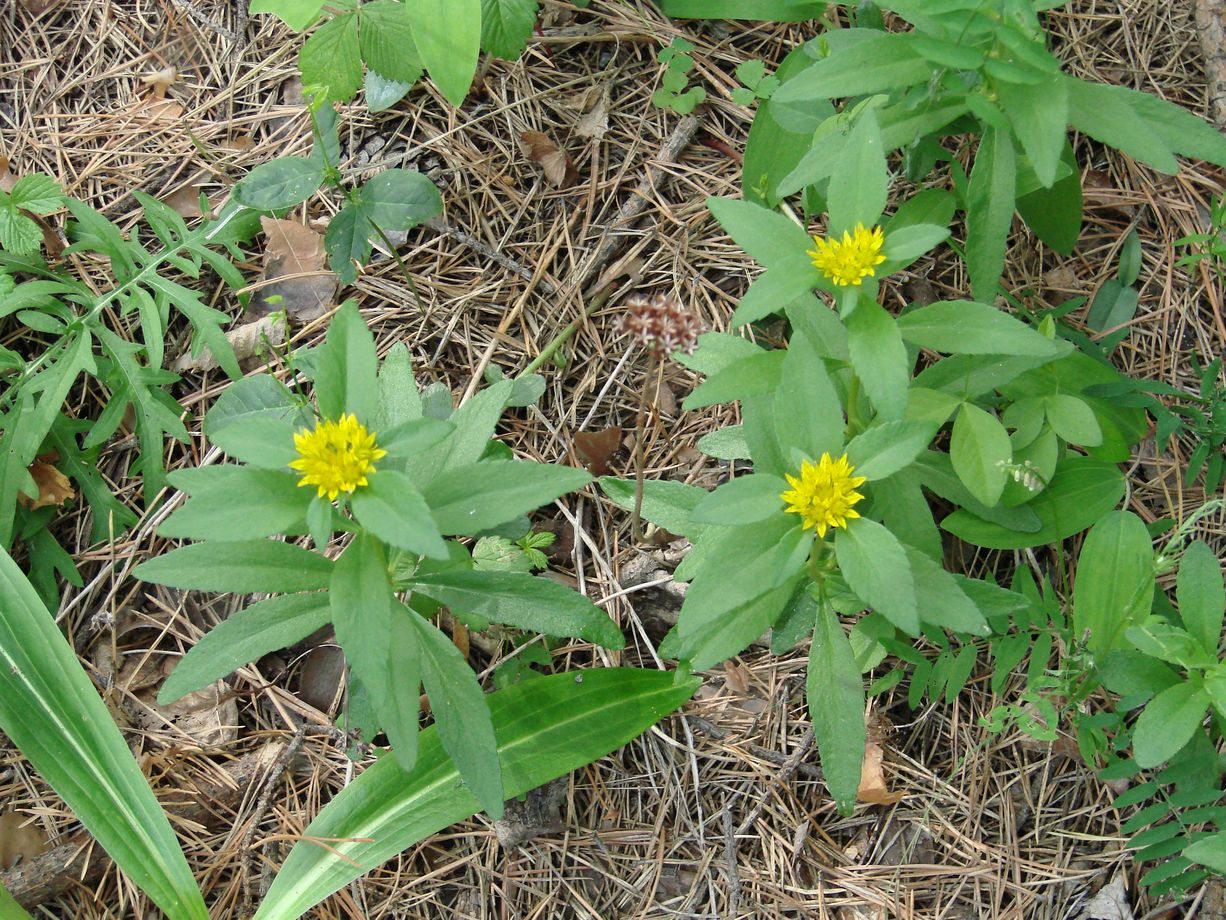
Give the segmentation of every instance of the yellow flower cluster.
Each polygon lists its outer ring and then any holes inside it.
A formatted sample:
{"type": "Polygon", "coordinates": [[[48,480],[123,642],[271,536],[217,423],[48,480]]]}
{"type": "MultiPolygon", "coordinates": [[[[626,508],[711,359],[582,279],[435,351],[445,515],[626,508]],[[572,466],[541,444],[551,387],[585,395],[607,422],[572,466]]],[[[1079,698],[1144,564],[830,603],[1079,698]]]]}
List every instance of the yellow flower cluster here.
{"type": "Polygon", "coordinates": [[[815,528],[819,537],[824,537],[828,528],[839,527],[846,528],[848,519],[860,517],[852,507],[865,497],[854,490],[866,481],[866,476],[853,476],[854,468],[849,462],[846,454],[833,461],[828,453],[823,453],[816,465],[806,460],[802,463],[799,479],[787,474],[786,479],[793,488],[782,493],[780,497],[788,505],[786,512],[801,514],[804,528],[815,528]]]}
{"type": "Polygon", "coordinates": [[[870,231],[861,224],[857,224],[853,234],[845,230],[841,239],[814,237],[815,249],[807,252],[818,269],[838,286],[859,286],[863,278],[875,275],[875,266],[885,261],[885,256],[880,252],[884,242],[882,227],[876,226],[870,231]]]}
{"type": "Polygon", "coordinates": [[[288,465],[303,474],[298,486],[317,486],[319,496],[333,502],[341,492],[352,494],[356,488],[368,485],[368,475],[375,471],[375,462],[385,456],[387,452],[377,447],[374,433],[369,431],[351,414],[344,414],[337,421],[326,420],[318,422],[314,430],[295,433],[294,442],[298,457],[288,465]]]}

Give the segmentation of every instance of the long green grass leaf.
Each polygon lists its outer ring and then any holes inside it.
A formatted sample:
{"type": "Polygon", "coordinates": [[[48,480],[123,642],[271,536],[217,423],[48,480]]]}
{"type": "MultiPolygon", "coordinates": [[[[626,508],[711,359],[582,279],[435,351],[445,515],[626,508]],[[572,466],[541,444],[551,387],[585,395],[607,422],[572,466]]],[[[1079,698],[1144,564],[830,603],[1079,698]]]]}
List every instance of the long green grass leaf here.
{"type": "Polygon", "coordinates": [[[106,708],[31,584],[8,554],[0,550],[0,726],[121,868],[172,920],[207,920],[208,912],[169,823],[106,708]]]}
{"type": "MultiPolygon", "coordinates": [[[[433,726],[422,733],[416,769],[407,775],[392,756],[379,760],[336,796],[304,832],[304,839],[294,847],[256,914],[256,920],[293,920],[335,891],[423,838],[480,811],[480,805],[468,788],[460,784],[459,773],[443,749],[433,726]],[[327,847],[318,845],[315,840],[328,840],[327,847]]],[[[676,681],[671,673],[632,669],[607,669],[552,675],[509,687],[487,697],[497,734],[505,795],[515,797],[596,759],[626,743],[684,702],[697,689],[697,679],[676,681]]]]}

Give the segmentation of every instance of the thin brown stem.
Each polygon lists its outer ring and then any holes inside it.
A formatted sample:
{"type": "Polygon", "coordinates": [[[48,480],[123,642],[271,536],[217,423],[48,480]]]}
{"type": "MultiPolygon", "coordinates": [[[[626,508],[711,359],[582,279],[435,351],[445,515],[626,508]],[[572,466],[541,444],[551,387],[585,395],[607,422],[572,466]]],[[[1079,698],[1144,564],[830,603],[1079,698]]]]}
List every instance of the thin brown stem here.
{"type": "Polygon", "coordinates": [[[641,512],[644,488],[645,471],[646,421],[648,405],[655,405],[662,381],[663,371],[663,363],[656,351],[649,351],[650,361],[639,396],[638,409],[636,417],[636,435],[634,460],[635,476],[635,500],[632,518],[632,532],[634,540],[638,543],[644,542],[645,537],[642,529],[641,512]],[[649,398],[648,392],[652,387],[654,377],[654,389],[649,398]]]}

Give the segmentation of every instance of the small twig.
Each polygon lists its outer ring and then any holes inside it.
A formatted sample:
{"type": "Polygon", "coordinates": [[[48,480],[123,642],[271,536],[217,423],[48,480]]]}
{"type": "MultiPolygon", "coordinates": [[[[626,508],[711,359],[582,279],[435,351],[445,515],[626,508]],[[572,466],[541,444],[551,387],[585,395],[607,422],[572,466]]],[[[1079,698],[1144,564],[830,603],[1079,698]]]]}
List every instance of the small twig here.
{"type": "Polygon", "coordinates": [[[240,36],[224,26],[213,21],[201,11],[197,9],[189,0],[171,0],[173,5],[184,12],[196,23],[224,37],[232,43],[237,44],[240,40],[240,36]]]}
{"type": "MultiPolygon", "coordinates": [[[[812,747],[814,740],[814,733],[811,726],[805,733],[794,752],[790,756],[770,783],[772,787],[786,784],[794,773],[801,767],[801,763],[812,747]]],[[[758,799],[756,804],[737,829],[736,835],[740,835],[746,832],[756,821],[761,816],[769,796],[764,792],[758,799]]]]}
{"type": "MultiPolygon", "coordinates": [[[[474,250],[481,255],[513,273],[531,282],[535,276],[532,269],[496,250],[472,235],[451,225],[437,216],[427,221],[426,225],[474,250]]],[[[556,287],[550,282],[542,278],[537,282],[541,290],[550,295],[556,293],[556,287]]]]}
{"type": "Polygon", "coordinates": [[[729,890],[727,916],[728,920],[735,920],[739,912],[739,905],[741,892],[739,874],[737,866],[735,836],[733,829],[730,803],[725,805],[722,811],[722,818],[724,837],[724,847],[725,869],[728,879],[729,890]]]}
{"type": "Polygon", "coordinates": [[[298,728],[294,735],[279,754],[266,773],[254,811],[251,815],[240,845],[240,856],[244,880],[242,904],[240,911],[241,917],[251,917],[254,907],[254,898],[252,893],[254,852],[253,845],[254,838],[259,825],[268,809],[274,789],[278,784],[291,758],[298,752],[305,740],[307,730],[305,724],[298,728]]]}
{"type": "MultiPolygon", "coordinates": [[[[690,726],[703,734],[716,740],[723,740],[727,738],[729,733],[700,717],[687,714],[686,719],[690,726]]],[[[743,743],[745,747],[755,756],[781,767],[788,765],[791,758],[778,752],[750,743],[743,743]]],[[[820,768],[803,762],[797,762],[793,771],[809,779],[822,780],[823,774],[820,768]]]]}

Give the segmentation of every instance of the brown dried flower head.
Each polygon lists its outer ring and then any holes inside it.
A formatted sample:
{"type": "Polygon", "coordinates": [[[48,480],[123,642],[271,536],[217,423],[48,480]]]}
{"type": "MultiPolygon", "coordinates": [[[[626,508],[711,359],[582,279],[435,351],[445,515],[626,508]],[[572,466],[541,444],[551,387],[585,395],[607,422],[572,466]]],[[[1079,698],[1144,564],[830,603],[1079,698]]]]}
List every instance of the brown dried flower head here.
{"type": "Polygon", "coordinates": [[[658,294],[651,297],[636,295],[627,299],[624,304],[625,311],[620,320],[620,330],[636,339],[640,344],[658,359],[679,351],[691,355],[697,347],[697,340],[703,329],[697,318],[686,310],[674,299],[658,294]]]}

